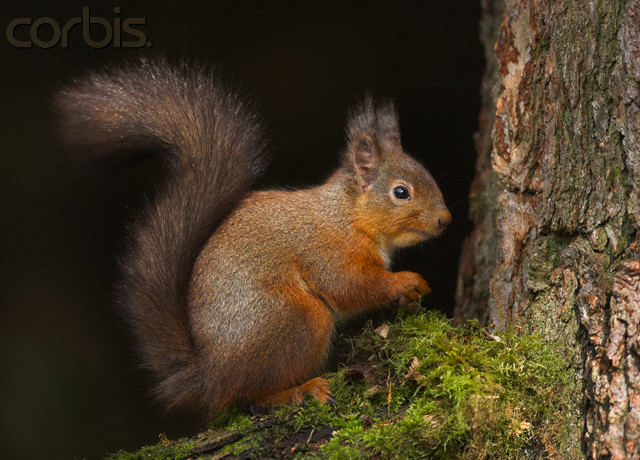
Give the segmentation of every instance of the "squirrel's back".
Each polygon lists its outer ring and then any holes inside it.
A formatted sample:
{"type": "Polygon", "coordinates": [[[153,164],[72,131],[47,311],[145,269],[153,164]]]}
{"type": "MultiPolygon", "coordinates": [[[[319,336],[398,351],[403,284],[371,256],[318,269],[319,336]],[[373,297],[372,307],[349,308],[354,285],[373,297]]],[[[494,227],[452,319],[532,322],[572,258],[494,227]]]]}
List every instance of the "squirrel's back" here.
{"type": "Polygon", "coordinates": [[[169,409],[184,404],[205,405],[205,383],[199,369],[189,322],[186,298],[193,265],[204,243],[219,223],[245,195],[261,172],[264,146],[261,124],[253,108],[225,84],[218,75],[196,63],[169,64],[163,60],[143,60],[135,64],[90,74],[60,93],[56,102],[62,114],[62,133],[71,146],[99,154],[117,154],[153,149],[161,150],[169,171],[165,182],[158,187],[155,198],[139,217],[133,229],[129,251],[123,261],[124,277],[121,288],[123,310],[133,329],[144,366],[150,369],[157,378],[157,394],[169,409]]]}

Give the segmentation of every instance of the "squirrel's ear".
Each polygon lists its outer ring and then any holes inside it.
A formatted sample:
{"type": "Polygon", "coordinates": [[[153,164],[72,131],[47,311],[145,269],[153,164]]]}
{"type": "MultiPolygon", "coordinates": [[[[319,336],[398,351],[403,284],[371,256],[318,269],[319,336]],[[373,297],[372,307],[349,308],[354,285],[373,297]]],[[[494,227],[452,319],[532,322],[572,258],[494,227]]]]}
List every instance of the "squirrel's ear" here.
{"type": "Polygon", "coordinates": [[[368,138],[360,138],[353,147],[352,168],[358,183],[363,190],[369,189],[372,185],[375,179],[375,175],[378,163],[374,150],[374,146],[372,140],[368,138]]]}
{"type": "Polygon", "coordinates": [[[344,160],[346,164],[353,172],[359,185],[365,190],[371,187],[375,179],[377,170],[382,163],[402,152],[397,112],[392,100],[386,100],[375,107],[372,96],[367,95],[361,104],[356,107],[351,113],[351,117],[347,126],[348,144],[344,160]]]}
{"type": "Polygon", "coordinates": [[[371,97],[367,96],[362,103],[352,110],[350,118],[347,126],[348,145],[343,160],[345,164],[353,173],[360,187],[364,190],[370,189],[375,179],[377,169],[381,160],[379,149],[376,137],[376,116],[373,101],[371,97]]]}

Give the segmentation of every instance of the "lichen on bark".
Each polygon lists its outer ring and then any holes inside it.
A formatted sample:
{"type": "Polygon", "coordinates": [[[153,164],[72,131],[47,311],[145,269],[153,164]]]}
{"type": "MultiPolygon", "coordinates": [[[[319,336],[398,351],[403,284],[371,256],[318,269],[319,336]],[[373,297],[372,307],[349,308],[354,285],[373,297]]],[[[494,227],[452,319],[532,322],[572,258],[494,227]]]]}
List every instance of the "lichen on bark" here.
{"type": "Polygon", "coordinates": [[[471,192],[471,216],[476,226],[464,246],[459,275],[456,314],[458,320],[476,316],[497,329],[516,324],[544,333],[549,343],[563,351],[575,373],[576,395],[574,444],[564,455],[578,457],[581,450],[590,457],[630,458],[640,454],[640,382],[638,378],[638,329],[640,297],[633,287],[640,283],[634,243],[640,223],[640,1],[488,1],[483,2],[483,37],[488,61],[483,87],[483,105],[477,138],[478,172],[471,192]]]}

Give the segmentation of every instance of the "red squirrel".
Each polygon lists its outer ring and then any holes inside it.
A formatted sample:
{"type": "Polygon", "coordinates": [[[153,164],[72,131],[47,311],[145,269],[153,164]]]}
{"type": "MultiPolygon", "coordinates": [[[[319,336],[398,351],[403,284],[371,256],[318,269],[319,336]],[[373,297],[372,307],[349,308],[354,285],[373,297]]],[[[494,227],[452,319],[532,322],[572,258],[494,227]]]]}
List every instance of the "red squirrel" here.
{"type": "Polygon", "coordinates": [[[73,147],[97,154],[121,154],[142,149],[161,151],[169,174],[132,229],[131,245],[123,261],[122,306],[135,335],[143,364],[158,380],[154,391],[167,407],[196,406],[211,415],[236,403],[263,408],[286,402],[301,403],[306,393],[323,402],[332,401],[326,378],[318,377],[337,321],[352,313],[374,309],[394,302],[414,304],[431,289],[419,273],[389,271],[395,249],[414,245],[441,233],[452,217],[433,178],[421,164],[403,151],[396,112],[392,102],[376,104],[368,97],[351,114],[347,126],[347,140],[339,167],[323,185],[292,191],[273,190],[249,191],[265,166],[262,125],[252,106],[227,87],[215,72],[195,63],[170,64],[165,60],[143,60],[135,65],[93,73],[60,92],[57,102],[62,114],[63,134],[73,147]]]}

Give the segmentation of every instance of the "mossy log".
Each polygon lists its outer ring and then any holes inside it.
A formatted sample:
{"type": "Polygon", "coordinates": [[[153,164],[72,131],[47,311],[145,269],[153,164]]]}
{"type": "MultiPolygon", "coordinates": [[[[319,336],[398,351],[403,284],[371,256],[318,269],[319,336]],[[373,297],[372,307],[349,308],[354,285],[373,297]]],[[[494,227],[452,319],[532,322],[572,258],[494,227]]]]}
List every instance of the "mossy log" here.
{"type": "Polygon", "coordinates": [[[413,459],[418,458],[451,459],[541,458],[562,456],[571,442],[571,413],[572,375],[566,368],[562,355],[544,344],[540,336],[513,330],[495,335],[471,321],[460,327],[452,327],[450,320],[433,311],[419,313],[375,328],[371,323],[361,336],[348,338],[351,352],[346,359],[348,366],[329,376],[335,404],[322,404],[308,397],[304,407],[281,406],[264,415],[254,414],[235,408],[218,415],[211,423],[210,429],[189,439],[170,441],[165,438],[156,446],[146,447],[135,453],[120,452],[109,457],[113,460],[196,458],[226,459],[235,458],[270,458],[413,459]]]}

